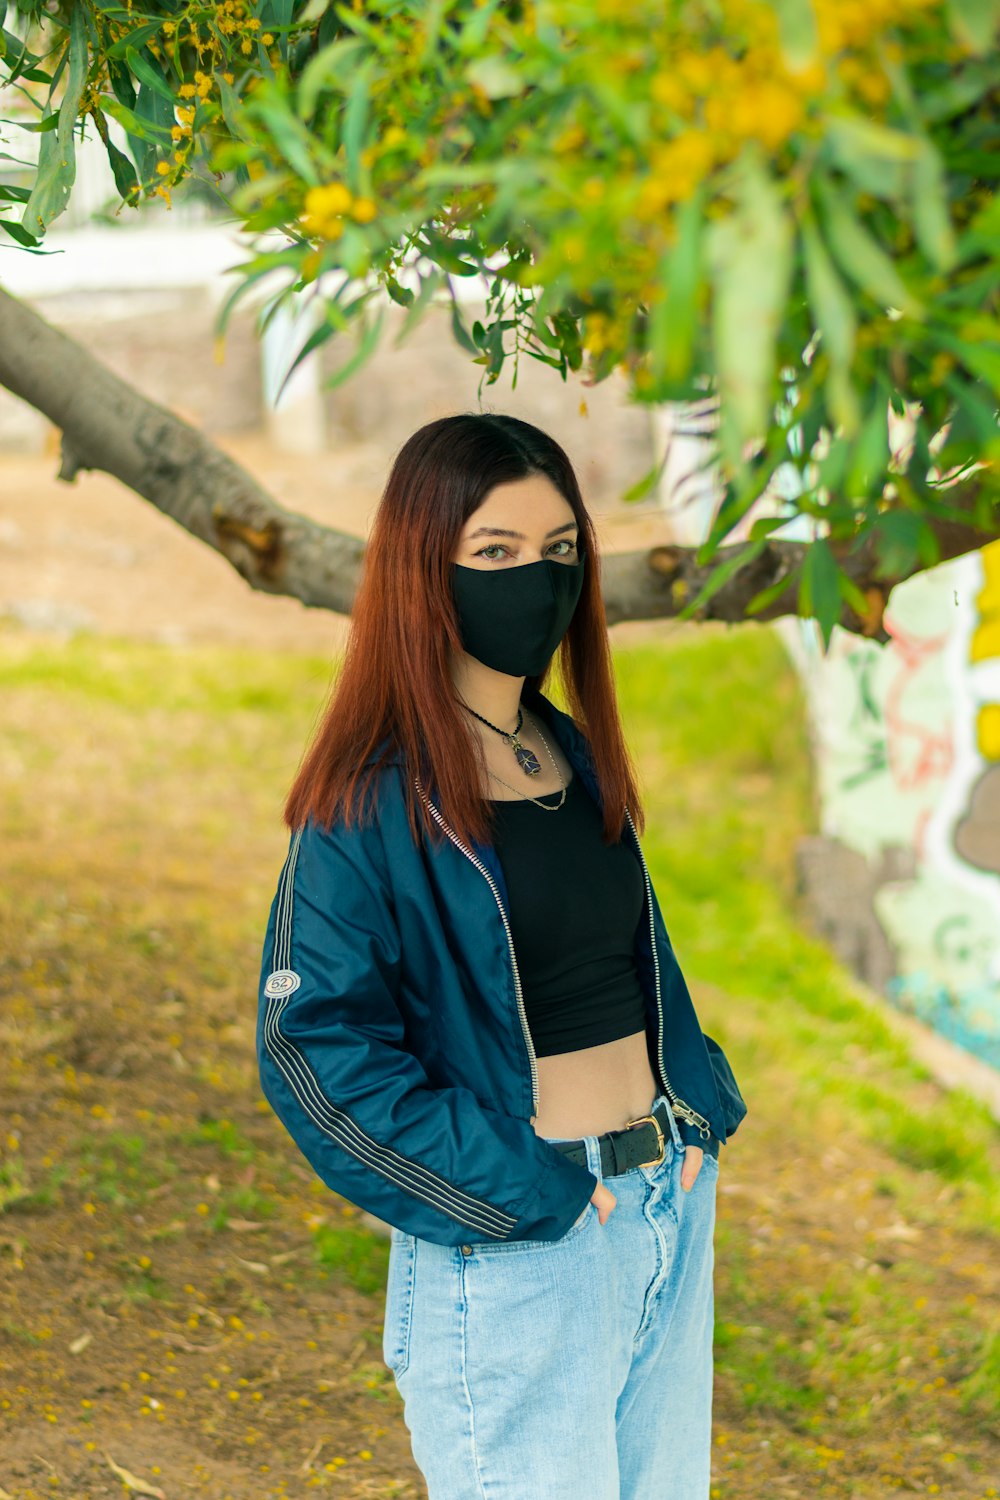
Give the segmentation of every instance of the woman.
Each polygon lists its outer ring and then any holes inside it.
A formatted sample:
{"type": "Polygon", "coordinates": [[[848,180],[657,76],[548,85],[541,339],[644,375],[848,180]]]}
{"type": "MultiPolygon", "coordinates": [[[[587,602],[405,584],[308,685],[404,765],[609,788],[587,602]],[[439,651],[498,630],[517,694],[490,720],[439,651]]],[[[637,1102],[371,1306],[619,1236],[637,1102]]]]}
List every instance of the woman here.
{"type": "Polygon", "coordinates": [[[616,706],[595,532],[566,453],[538,428],[507,416],[466,414],[435,421],[417,431],[399,451],[373,525],[343,665],[330,706],[287,799],[291,843],[271,912],[264,953],[258,1038],[263,1091],[309,1161],[331,1189],[392,1225],[383,1352],[403,1399],[414,1455],[434,1500],[702,1500],[708,1496],[712,1381],[713,1235],[719,1147],[747,1112],[721,1048],[702,1034],[652,889],[635,830],[645,824],[616,706]],[[557,646],[571,716],[542,693],[557,646]]]}

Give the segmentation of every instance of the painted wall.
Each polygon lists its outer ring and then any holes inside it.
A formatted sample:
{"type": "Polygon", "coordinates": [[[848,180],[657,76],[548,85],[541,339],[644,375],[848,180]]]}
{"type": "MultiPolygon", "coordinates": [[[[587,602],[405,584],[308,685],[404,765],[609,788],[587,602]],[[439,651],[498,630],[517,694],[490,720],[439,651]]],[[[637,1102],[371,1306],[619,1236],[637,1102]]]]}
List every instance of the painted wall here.
{"type": "MultiPolygon", "coordinates": [[[[797,853],[799,888],[812,924],[871,989],[1000,1071],[1000,542],[982,551],[917,576],[893,590],[885,621],[893,639],[883,647],[836,629],[826,656],[815,624],[789,618],[775,624],[802,676],[809,706],[820,803],[820,835],[802,840],[797,853]]],[[[705,538],[721,497],[711,459],[715,421],[709,402],[696,406],[665,406],[653,414],[656,451],[664,466],[659,500],[674,540],[694,546],[705,538]]],[[[799,477],[790,464],[774,488],[740,523],[731,540],[745,539],[756,515],[776,512],[776,500],[793,492],[799,477]]],[[[812,522],[798,517],[775,535],[805,539],[812,522]]]]}
{"type": "Polygon", "coordinates": [[[808,622],[785,621],[780,630],[801,670],[810,704],[821,802],[822,836],[802,850],[801,880],[821,926],[853,935],[856,967],[898,1007],[922,1019],[943,1035],[1000,1070],[1000,543],[913,578],[894,589],[886,619],[892,640],[884,648],[837,630],[824,659],[817,631],[808,622]]]}

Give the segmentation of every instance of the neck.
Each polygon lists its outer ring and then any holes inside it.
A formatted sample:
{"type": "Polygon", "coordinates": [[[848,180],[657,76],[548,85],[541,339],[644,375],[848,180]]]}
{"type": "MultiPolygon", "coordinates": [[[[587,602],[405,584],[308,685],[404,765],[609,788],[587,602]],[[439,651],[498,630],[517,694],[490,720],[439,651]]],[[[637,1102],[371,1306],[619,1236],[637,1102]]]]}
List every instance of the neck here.
{"type": "Polygon", "coordinates": [[[495,671],[464,653],[452,666],[452,677],[458,699],[492,724],[507,732],[512,732],[517,724],[521,695],[525,679],[521,677],[513,677],[495,671]]]}

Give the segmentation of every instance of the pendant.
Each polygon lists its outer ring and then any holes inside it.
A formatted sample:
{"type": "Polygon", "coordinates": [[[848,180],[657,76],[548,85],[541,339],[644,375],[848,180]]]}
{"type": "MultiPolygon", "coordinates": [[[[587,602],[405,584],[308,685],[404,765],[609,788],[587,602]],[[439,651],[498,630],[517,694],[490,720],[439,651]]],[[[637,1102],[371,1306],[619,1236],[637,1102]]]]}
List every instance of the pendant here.
{"type": "Polygon", "coordinates": [[[541,765],[537,757],[529,748],[522,745],[518,741],[513,741],[514,752],[519,764],[527,775],[534,775],[540,772],[541,765]]]}

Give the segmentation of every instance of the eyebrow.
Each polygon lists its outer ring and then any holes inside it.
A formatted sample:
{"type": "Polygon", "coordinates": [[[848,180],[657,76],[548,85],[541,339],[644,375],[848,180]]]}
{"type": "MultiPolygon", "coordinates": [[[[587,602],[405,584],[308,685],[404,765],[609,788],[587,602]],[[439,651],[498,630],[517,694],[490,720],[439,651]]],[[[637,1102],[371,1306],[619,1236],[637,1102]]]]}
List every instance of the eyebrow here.
{"type": "MultiPolygon", "coordinates": [[[[524,534],[511,530],[489,527],[480,527],[469,535],[468,540],[485,535],[491,535],[526,540],[524,534]]],[[[571,530],[577,530],[577,523],[574,521],[553,529],[546,534],[546,539],[571,530]]]]}

